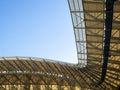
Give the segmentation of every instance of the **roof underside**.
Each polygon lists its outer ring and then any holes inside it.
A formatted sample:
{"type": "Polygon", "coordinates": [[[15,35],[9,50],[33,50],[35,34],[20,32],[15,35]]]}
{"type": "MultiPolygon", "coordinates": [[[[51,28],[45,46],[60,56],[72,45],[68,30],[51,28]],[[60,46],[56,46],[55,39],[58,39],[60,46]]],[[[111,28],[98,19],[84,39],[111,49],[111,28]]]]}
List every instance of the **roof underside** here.
{"type": "MultiPolygon", "coordinates": [[[[38,58],[24,57],[1,57],[0,60],[0,90],[12,90],[16,89],[23,90],[45,90],[52,89],[57,90],[61,88],[68,88],[65,90],[70,90],[70,88],[80,88],[81,82],[85,83],[85,81],[83,81],[82,77],[78,76],[81,74],[81,71],[79,71],[79,67],[77,65],[61,62],[51,60],[47,59],[38,58]],[[3,88],[5,89],[2,89],[3,88]]],[[[78,89],[74,89],[76,90],[78,89]]]]}
{"type": "MultiPolygon", "coordinates": [[[[72,18],[75,35],[75,38],[76,42],[79,65],[82,67],[86,66],[86,68],[92,69],[91,76],[92,78],[95,74],[96,77],[93,81],[91,78],[91,82],[95,81],[95,82],[100,79],[102,66],[103,62],[105,37],[105,22],[106,14],[105,10],[106,7],[105,0],[68,0],[69,2],[70,10],[72,18]],[[95,73],[96,71],[96,75],[95,73]]],[[[119,72],[120,66],[120,1],[116,1],[114,5],[113,19],[112,30],[110,45],[109,58],[107,73],[106,79],[105,82],[110,85],[112,85],[116,87],[120,86],[120,70],[119,72]],[[115,82],[112,82],[113,81],[115,82]]]]}
{"type": "Polygon", "coordinates": [[[80,86],[83,89],[88,88],[92,90],[106,90],[113,90],[120,87],[120,24],[120,1],[116,1],[115,4],[114,8],[113,25],[111,38],[110,45],[110,50],[108,66],[107,73],[105,80],[100,86],[96,87],[91,86],[90,83],[98,81],[100,79],[102,67],[103,59],[103,51],[105,34],[105,0],[68,0],[73,23],[74,30],[77,49],[78,59],[78,66],[76,65],[62,62],[58,62],[44,59],[34,58],[13,57],[9,58],[3,57],[0,58],[0,88],[2,90],[1,88],[12,88],[8,90],[13,90],[13,88],[21,89],[22,90],[36,90],[36,88],[38,88],[42,90],[46,90],[50,89],[59,90],[63,89],[66,90],[79,90],[80,86]]]}
{"type": "MultiPolygon", "coordinates": [[[[73,24],[75,35],[76,42],[77,46],[77,50],[79,63],[81,63],[82,60],[86,61],[87,58],[88,62],[92,59],[92,61],[94,56],[94,59],[99,58],[97,59],[102,60],[103,52],[104,37],[105,23],[105,1],[103,0],[69,0],[70,10],[72,17],[73,24]],[[83,56],[85,57],[82,57],[83,56]]],[[[120,8],[120,2],[116,2],[115,5],[114,10],[113,27],[112,31],[111,44],[110,55],[113,56],[119,57],[120,47],[120,42],[119,44],[120,38],[120,8]]]]}

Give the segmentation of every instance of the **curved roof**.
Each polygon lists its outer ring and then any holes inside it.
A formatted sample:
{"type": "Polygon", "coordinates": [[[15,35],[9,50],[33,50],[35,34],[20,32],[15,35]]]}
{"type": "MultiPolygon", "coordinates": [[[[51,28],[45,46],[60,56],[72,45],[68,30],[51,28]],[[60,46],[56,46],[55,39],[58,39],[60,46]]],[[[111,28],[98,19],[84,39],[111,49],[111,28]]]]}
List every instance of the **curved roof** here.
{"type": "MultiPolygon", "coordinates": [[[[54,75],[54,78],[61,78],[61,79],[63,78],[70,79],[74,81],[76,81],[76,79],[75,79],[73,74],[71,73],[75,72],[74,70],[79,67],[75,66],[77,65],[66,63],[60,62],[51,60],[38,58],[26,57],[1,57],[0,60],[0,70],[1,74],[0,72],[1,75],[7,74],[9,75],[14,74],[18,75],[16,74],[20,75],[18,74],[26,74],[39,75],[48,76],[52,78],[54,75]],[[72,71],[69,69],[73,69],[73,72],[69,72],[72,71]]],[[[4,80],[4,84],[5,83],[7,83],[7,81],[5,82],[4,80]]],[[[0,84],[2,84],[3,82],[1,83],[0,84]]]]}
{"type": "Polygon", "coordinates": [[[91,85],[91,82],[95,82],[99,80],[101,77],[102,67],[104,55],[103,55],[105,39],[105,22],[106,14],[105,16],[106,10],[105,12],[106,7],[105,0],[68,0],[68,1],[70,8],[74,30],[77,49],[78,59],[78,65],[62,62],[55,61],[47,59],[36,58],[26,57],[1,57],[0,60],[0,85],[5,88],[10,87],[19,88],[25,86],[26,88],[29,87],[29,89],[33,90],[39,86],[39,88],[41,87],[46,89],[43,90],[48,90],[48,88],[57,88],[54,90],[57,90],[63,88],[68,88],[65,90],[71,90],[74,88],[75,90],[79,90],[79,88],[86,89],[99,90],[108,89],[106,90],[111,90],[120,88],[120,24],[119,26],[120,20],[120,1],[116,1],[114,5],[114,9],[112,29],[110,44],[110,49],[108,59],[109,59],[108,64],[107,72],[105,80],[102,84],[96,87],[91,85]]]}
{"type": "MultiPolygon", "coordinates": [[[[105,1],[103,0],[68,0],[69,2],[71,15],[72,17],[73,24],[75,35],[76,42],[77,46],[77,50],[79,63],[84,60],[84,61],[93,59],[94,58],[99,58],[97,59],[102,60],[103,52],[104,37],[105,25],[105,1]]],[[[120,41],[119,37],[120,37],[119,31],[120,33],[120,24],[119,26],[120,20],[120,1],[116,1],[118,2],[115,2],[114,10],[113,23],[112,33],[111,42],[110,41],[111,45],[110,55],[113,56],[119,56],[120,51],[119,47],[120,47],[119,41],[120,41]],[[117,45],[117,47],[115,50],[115,45],[117,45]]]]}
{"type": "MultiPolygon", "coordinates": [[[[106,10],[106,0],[68,0],[70,8],[74,30],[78,56],[79,64],[81,66],[86,66],[86,73],[89,73],[89,75],[85,75],[87,79],[88,78],[89,78],[88,82],[96,82],[100,79],[102,70],[103,61],[104,55],[105,36],[105,28],[106,10]],[[89,71],[90,69],[91,71],[91,72],[89,71]],[[93,78],[94,76],[94,80],[93,78]]],[[[101,86],[106,84],[106,85],[110,85],[114,87],[119,87],[120,85],[120,73],[119,69],[120,65],[120,25],[120,1],[117,0],[114,4],[113,16],[112,29],[110,41],[110,47],[108,59],[108,64],[107,73],[105,81],[101,86]]],[[[107,87],[109,86],[105,86],[107,87]]]]}

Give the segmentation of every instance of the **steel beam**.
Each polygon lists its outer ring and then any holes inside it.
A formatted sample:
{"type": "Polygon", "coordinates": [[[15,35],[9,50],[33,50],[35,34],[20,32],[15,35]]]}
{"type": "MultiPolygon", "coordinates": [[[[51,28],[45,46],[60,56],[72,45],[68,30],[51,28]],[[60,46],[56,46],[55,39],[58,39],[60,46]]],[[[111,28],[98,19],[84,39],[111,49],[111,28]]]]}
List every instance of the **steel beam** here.
{"type": "Polygon", "coordinates": [[[113,14],[113,9],[115,0],[106,0],[106,12],[105,27],[105,31],[104,46],[103,61],[102,70],[101,75],[101,79],[97,82],[91,83],[91,85],[96,86],[97,86],[103,83],[105,79],[106,75],[108,61],[110,48],[110,44],[111,34],[112,28],[113,14]]]}

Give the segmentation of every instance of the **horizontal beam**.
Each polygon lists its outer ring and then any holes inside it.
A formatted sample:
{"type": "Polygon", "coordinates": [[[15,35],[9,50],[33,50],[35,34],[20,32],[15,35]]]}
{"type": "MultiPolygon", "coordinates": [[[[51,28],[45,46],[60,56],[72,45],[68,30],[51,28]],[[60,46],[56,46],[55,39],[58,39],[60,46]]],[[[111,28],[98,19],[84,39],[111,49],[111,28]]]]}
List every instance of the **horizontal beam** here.
{"type": "MultiPolygon", "coordinates": [[[[83,11],[77,10],[72,10],[69,12],[74,13],[105,13],[105,10],[87,10],[83,11]]],[[[120,10],[116,10],[116,11],[113,12],[115,13],[119,13],[120,11],[120,10]]]]}

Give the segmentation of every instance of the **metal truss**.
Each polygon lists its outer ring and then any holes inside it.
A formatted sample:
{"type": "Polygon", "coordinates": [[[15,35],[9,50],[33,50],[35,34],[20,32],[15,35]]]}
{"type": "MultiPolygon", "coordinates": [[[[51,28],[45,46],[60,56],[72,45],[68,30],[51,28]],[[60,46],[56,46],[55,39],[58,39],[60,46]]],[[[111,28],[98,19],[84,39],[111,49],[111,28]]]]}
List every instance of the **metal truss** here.
{"type": "MultiPolygon", "coordinates": [[[[120,24],[120,1],[116,1],[114,4],[113,15],[113,20],[109,10],[107,14],[106,13],[107,6],[106,3],[107,2],[111,0],[68,0],[71,14],[72,18],[73,25],[76,37],[78,35],[78,32],[80,36],[76,39],[76,43],[81,43],[79,44],[85,43],[83,48],[80,50],[77,49],[78,55],[80,57],[79,60],[79,64],[77,64],[81,67],[84,66],[84,65],[81,64],[85,64],[85,65],[84,70],[82,73],[87,73],[83,75],[87,78],[89,78],[88,83],[89,86],[96,85],[97,85],[96,88],[101,86],[103,89],[103,87],[111,89],[112,87],[115,88],[119,88],[120,86],[120,79],[117,78],[120,77],[120,70],[119,72],[120,66],[120,48],[120,24]],[[113,30],[109,34],[107,33],[109,28],[108,26],[113,27],[109,29],[113,30]],[[97,82],[102,79],[103,83],[95,83],[93,82],[97,82]],[[83,55],[87,57],[85,59],[81,58],[83,55]],[[80,63],[80,61],[84,61],[82,60],[86,61],[84,63],[80,63]],[[82,38],[86,38],[81,40],[81,36],[85,36],[82,38]],[[107,46],[110,49],[106,49],[107,46]],[[106,67],[106,72],[105,73],[105,69],[106,67]],[[105,82],[103,79],[104,76],[105,82]],[[84,32],[86,33],[82,33],[82,31],[84,32]],[[83,53],[83,49],[85,50],[83,53]],[[108,67],[105,66],[107,66],[108,63],[108,67]],[[81,24],[82,22],[82,26],[81,24]],[[92,85],[91,83],[92,81],[92,85]]],[[[77,48],[81,47],[77,45],[77,48]]]]}
{"type": "Polygon", "coordinates": [[[120,1],[116,0],[114,4],[113,13],[113,17],[112,21],[108,21],[111,20],[106,18],[110,16],[108,15],[110,14],[106,15],[106,1],[109,1],[107,0],[68,0],[68,2],[72,19],[75,37],[77,50],[78,58],[78,64],[73,64],[46,59],[39,58],[23,57],[1,57],[0,60],[0,90],[83,90],[115,90],[120,89],[120,24],[120,1]],[[104,73],[102,73],[104,68],[104,63],[107,63],[107,66],[104,79],[102,83],[95,85],[91,85],[92,82],[96,82],[100,80],[104,73]],[[110,36],[108,34],[106,35],[107,30],[106,27],[107,23],[111,23],[112,25],[110,36]],[[109,46],[109,50],[107,49],[106,51],[105,46],[109,46]],[[106,62],[105,57],[108,61],[106,62]],[[107,52],[107,56],[105,55],[107,52]]]}
{"type": "Polygon", "coordinates": [[[66,90],[64,89],[71,90],[78,90],[81,88],[86,88],[86,84],[87,85],[84,79],[84,77],[80,76],[81,72],[80,70],[79,72],[79,68],[77,65],[63,62],[58,62],[51,60],[38,58],[24,57],[1,57],[0,60],[0,90],[66,90]],[[85,84],[83,87],[82,84],[85,84]]]}
{"type": "Polygon", "coordinates": [[[82,11],[83,12],[82,0],[68,0],[69,6],[70,6],[70,10],[72,18],[72,19],[74,30],[75,37],[77,49],[78,58],[78,62],[80,67],[85,67],[87,64],[87,53],[86,44],[87,46],[86,41],[86,37],[85,24],[84,17],[84,13],[75,12],[78,11],[82,11]],[[82,28],[77,28],[80,27],[82,28]]]}
{"type": "Polygon", "coordinates": [[[103,51],[103,63],[102,67],[101,78],[98,82],[92,83],[94,85],[99,85],[103,83],[105,79],[107,70],[108,58],[109,58],[110,44],[111,35],[112,29],[113,16],[113,12],[114,4],[115,0],[107,0],[106,3],[106,10],[105,14],[106,12],[105,25],[105,34],[104,38],[103,51]]]}

